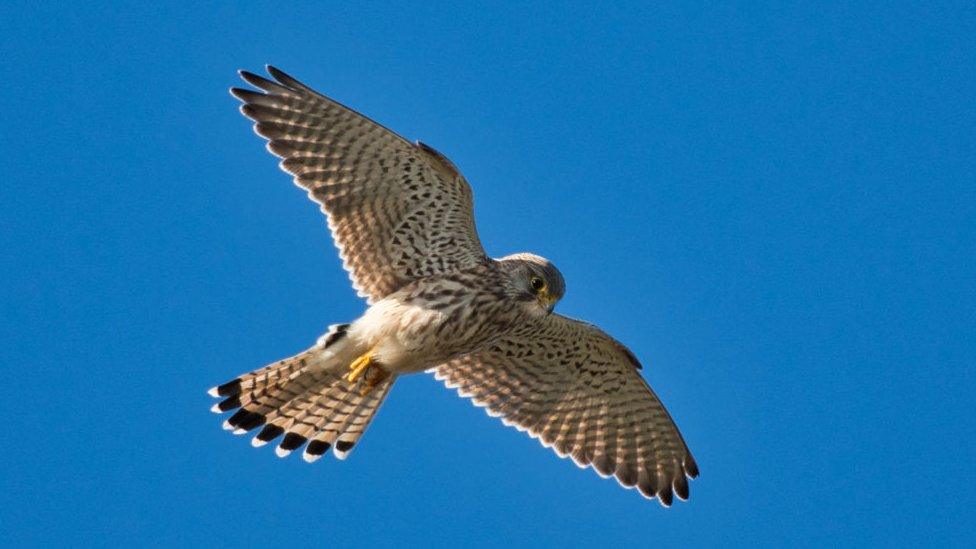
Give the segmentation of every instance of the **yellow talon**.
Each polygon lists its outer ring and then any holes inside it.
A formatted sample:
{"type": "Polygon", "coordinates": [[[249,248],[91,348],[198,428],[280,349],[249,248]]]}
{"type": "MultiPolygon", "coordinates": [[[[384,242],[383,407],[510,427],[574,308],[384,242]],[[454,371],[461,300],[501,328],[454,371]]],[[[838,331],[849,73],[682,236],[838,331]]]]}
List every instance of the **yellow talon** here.
{"type": "Polygon", "coordinates": [[[354,382],[360,378],[372,362],[372,356],[368,353],[359,357],[349,365],[350,371],[344,376],[350,383],[354,382]]]}

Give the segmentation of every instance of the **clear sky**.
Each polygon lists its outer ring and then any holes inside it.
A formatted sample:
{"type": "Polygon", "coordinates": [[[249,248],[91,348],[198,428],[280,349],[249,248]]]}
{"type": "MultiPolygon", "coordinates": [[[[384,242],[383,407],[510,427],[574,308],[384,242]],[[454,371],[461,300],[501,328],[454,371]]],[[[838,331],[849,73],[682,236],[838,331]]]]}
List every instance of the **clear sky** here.
{"type": "Polygon", "coordinates": [[[0,67],[4,76],[0,122],[0,340],[2,436],[0,520],[5,544],[252,546],[465,545],[696,546],[756,542],[766,545],[965,543],[973,531],[976,188],[974,129],[976,10],[971,2],[825,8],[799,3],[719,3],[681,7],[494,4],[334,7],[305,3],[230,3],[204,10],[197,4],[4,3],[0,7],[0,67]],[[400,380],[359,447],[346,462],[283,460],[221,430],[206,388],[311,345],[328,324],[355,319],[365,308],[350,288],[319,212],[277,167],[227,92],[240,68],[258,71],[272,63],[410,138],[424,140],[448,155],[472,182],[481,237],[492,256],[527,250],[552,258],[569,281],[559,312],[595,322],[630,346],[645,365],[644,374],[671,410],[701,468],[689,501],[668,510],[570,464],[422,375],[400,380]]]}

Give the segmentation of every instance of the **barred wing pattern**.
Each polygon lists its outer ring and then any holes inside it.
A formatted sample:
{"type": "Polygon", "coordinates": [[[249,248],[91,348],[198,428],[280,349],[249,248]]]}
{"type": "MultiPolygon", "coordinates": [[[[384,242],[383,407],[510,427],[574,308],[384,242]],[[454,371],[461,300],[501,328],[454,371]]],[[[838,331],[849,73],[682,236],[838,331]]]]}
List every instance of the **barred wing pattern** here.
{"type": "Polygon", "coordinates": [[[451,361],[434,369],[435,377],[504,422],[539,439],[544,446],[553,448],[561,457],[570,456],[581,468],[591,465],[603,476],[615,475],[622,486],[637,488],[647,498],[657,497],[665,507],[672,503],[673,493],[686,500],[689,494],[687,476],[693,478],[698,474],[697,466],[670,415],[637,371],[640,365],[628,349],[595,326],[552,313],[536,323],[524,325],[487,348],[451,361]]]}
{"type": "Polygon", "coordinates": [[[354,111],[318,93],[274,67],[267,67],[276,82],[242,70],[241,77],[262,92],[232,87],[231,93],[243,102],[240,111],[255,122],[254,131],[269,140],[268,149],[282,159],[281,166],[323,209],[346,269],[358,293],[372,304],[416,278],[453,272],[488,261],[475,229],[471,188],[449,160],[423,143],[412,143],[354,111]]]}

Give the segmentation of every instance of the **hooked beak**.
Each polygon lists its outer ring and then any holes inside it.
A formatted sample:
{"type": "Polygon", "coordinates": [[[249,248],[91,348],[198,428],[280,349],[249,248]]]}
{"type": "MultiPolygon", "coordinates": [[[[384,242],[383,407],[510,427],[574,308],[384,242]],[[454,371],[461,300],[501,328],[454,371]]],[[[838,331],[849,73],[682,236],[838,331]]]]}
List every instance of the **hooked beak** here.
{"type": "Polygon", "coordinates": [[[541,306],[546,310],[548,314],[552,313],[557,300],[548,293],[548,289],[544,288],[538,295],[538,299],[541,306]]]}

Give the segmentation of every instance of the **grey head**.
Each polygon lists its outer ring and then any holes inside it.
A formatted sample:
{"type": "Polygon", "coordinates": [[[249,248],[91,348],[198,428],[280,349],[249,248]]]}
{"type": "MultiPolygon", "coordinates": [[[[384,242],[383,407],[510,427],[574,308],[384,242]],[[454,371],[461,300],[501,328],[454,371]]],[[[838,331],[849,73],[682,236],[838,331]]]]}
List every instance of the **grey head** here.
{"type": "Polygon", "coordinates": [[[548,259],[529,253],[517,253],[499,259],[499,264],[503,271],[509,274],[510,280],[509,293],[515,299],[532,304],[538,304],[546,313],[551,313],[555,305],[565,294],[565,281],[558,269],[548,259]]]}

